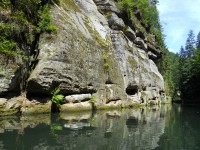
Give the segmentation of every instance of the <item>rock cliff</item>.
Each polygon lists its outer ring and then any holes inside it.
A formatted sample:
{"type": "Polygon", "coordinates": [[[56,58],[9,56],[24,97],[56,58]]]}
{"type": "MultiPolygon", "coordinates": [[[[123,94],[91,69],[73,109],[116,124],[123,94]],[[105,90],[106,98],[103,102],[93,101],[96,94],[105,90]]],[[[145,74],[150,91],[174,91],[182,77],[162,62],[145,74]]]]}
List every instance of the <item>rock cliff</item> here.
{"type": "Polygon", "coordinates": [[[16,66],[10,71],[0,71],[0,101],[0,111],[5,112],[11,108],[19,111],[23,113],[44,112],[51,112],[51,93],[54,89],[59,88],[64,96],[66,96],[60,107],[61,111],[69,111],[91,109],[94,107],[98,109],[103,109],[107,107],[119,107],[132,106],[138,104],[158,104],[165,100],[164,95],[164,81],[156,66],[155,61],[161,57],[162,53],[156,45],[154,36],[147,32],[144,27],[138,24],[138,20],[136,16],[137,22],[132,21],[131,23],[127,24],[126,14],[119,9],[116,2],[111,0],[61,0],[59,5],[54,4],[50,11],[53,23],[57,29],[56,33],[43,33],[40,35],[37,48],[29,64],[33,69],[24,69],[29,65],[16,66]],[[24,96],[18,96],[23,89],[26,85],[24,96]],[[26,78],[25,72],[31,70],[30,75],[26,78]],[[93,103],[90,102],[93,98],[93,103]]]}

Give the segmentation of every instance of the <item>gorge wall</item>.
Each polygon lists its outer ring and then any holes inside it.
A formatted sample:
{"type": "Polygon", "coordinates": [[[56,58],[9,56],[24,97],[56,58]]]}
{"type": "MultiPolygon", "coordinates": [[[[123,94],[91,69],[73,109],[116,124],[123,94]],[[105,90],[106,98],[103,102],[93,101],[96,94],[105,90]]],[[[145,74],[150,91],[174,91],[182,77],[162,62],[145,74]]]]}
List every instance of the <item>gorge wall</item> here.
{"type": "MultiPolygon", "coordinates": [[[[135,21],[128,20],[126,13],[121,11],[118,7],[116,2],[111,0],[61,0],[59,5],[55,4],[52,6],[50,12],[53,23],[58,30],[54,33],[43,33],[39,36],[37,45],[34,53],[29,56],[32,59],[27,63],[8,67],[0,71],[0,110],[1,114],[11,114],[19,112],[26,114],[29,113],[51,112],[52,107],[51,96],[52,91],[58,88],[65,98],[60,107],[60,111],[73,111],[97,108],[98,109],[103,109],[107,107],[121,107],[139,105],[158,104],[165,101],[164,88],[164,81],[156,66],[155,61],[160,58],[162,54],[160,49],[155,43],[155,36],[147,32],[140,22],[140,15],[135,13],[135,21]]],[[[5,58],[1,57],[2,61],[5,58]]]]}

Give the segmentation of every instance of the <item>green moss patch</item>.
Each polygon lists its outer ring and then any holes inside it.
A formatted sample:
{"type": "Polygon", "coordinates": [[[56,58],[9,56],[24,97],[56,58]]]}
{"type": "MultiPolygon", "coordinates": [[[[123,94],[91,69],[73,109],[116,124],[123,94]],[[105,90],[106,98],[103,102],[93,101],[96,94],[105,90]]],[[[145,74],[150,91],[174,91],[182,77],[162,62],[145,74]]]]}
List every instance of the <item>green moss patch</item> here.
{"type": "Polygon", "coordinates": [[[135,69],[137,66],[137,62],[135,61],[133,57],[129,56],[128,57],[128,61],[133,69],[135,69]]]}
{"type": "Polygon", "coordinates": [[[62,0],[62,3],[66,5],[67,5],[68,9],[69,9],[76,12],[81,12],[80,8],[75,4],[73,0],[62,0]]]}

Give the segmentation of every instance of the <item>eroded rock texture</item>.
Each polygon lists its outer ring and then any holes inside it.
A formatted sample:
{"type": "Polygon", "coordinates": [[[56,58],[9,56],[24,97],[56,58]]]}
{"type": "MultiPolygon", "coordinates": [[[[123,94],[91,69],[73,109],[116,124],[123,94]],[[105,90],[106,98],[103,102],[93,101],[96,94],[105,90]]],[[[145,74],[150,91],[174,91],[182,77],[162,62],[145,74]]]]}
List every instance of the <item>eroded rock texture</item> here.
{"type": "MultiPolygon", "coordinates": [[[[51,11],[52,22],[57,27],[57,32],[52,34],[44,33],[40,36],[38,48],[39,53],[36,59],[37,64],[29,76],[27,83],[27,91],[28,95],[35,96],[40,95],[48,97],[55,88],[59,88],[64,96],[70,96],[82,94],[90,94],[95,101],[95,107],[100,109],[107,107],[127,106],[135,104],[156,104],[160,103],[163,96],[164,88],[164,81],[154,62],[161,56],[161,51],[155,46],[155,37],[145,32],[132,22],[132,25],[128,26],[125,19],[118,8],[116,2],[109,0],[61,0],[60,5],[56,5],[52,6],[51,11]]],[[[74,108],[78,105],[80,109],[84,106],[91,110],[90,101],[88,98],[87,100],[74,103],[65,102],[61,107],[63,110],[74,108]]],[[[7,85],[0,90],[1,91],[10,90],[7,85]]],[[[14,83],[5,81],[10,85],[14,83]]]]}

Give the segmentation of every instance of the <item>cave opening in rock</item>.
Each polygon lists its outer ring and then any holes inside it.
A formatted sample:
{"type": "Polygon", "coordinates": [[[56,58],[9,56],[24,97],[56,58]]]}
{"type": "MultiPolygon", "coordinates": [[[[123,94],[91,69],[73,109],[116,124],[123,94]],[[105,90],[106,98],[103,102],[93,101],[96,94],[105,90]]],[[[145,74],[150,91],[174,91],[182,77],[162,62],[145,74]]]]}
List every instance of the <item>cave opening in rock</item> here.
{"type": "Polygon", "coordinates": [[[137,93],[137,89],[132,89],[126,88],[126,93],[129,95],[135,95],[137,93]]]}
{"type": "Polygon", "coordinates": [[[138,86],[134,80],[133,82],[129,83],[129,84],[126,89],[126,93],[129,95],[133,95],[137,94],[138,90],[138,86]]]}

